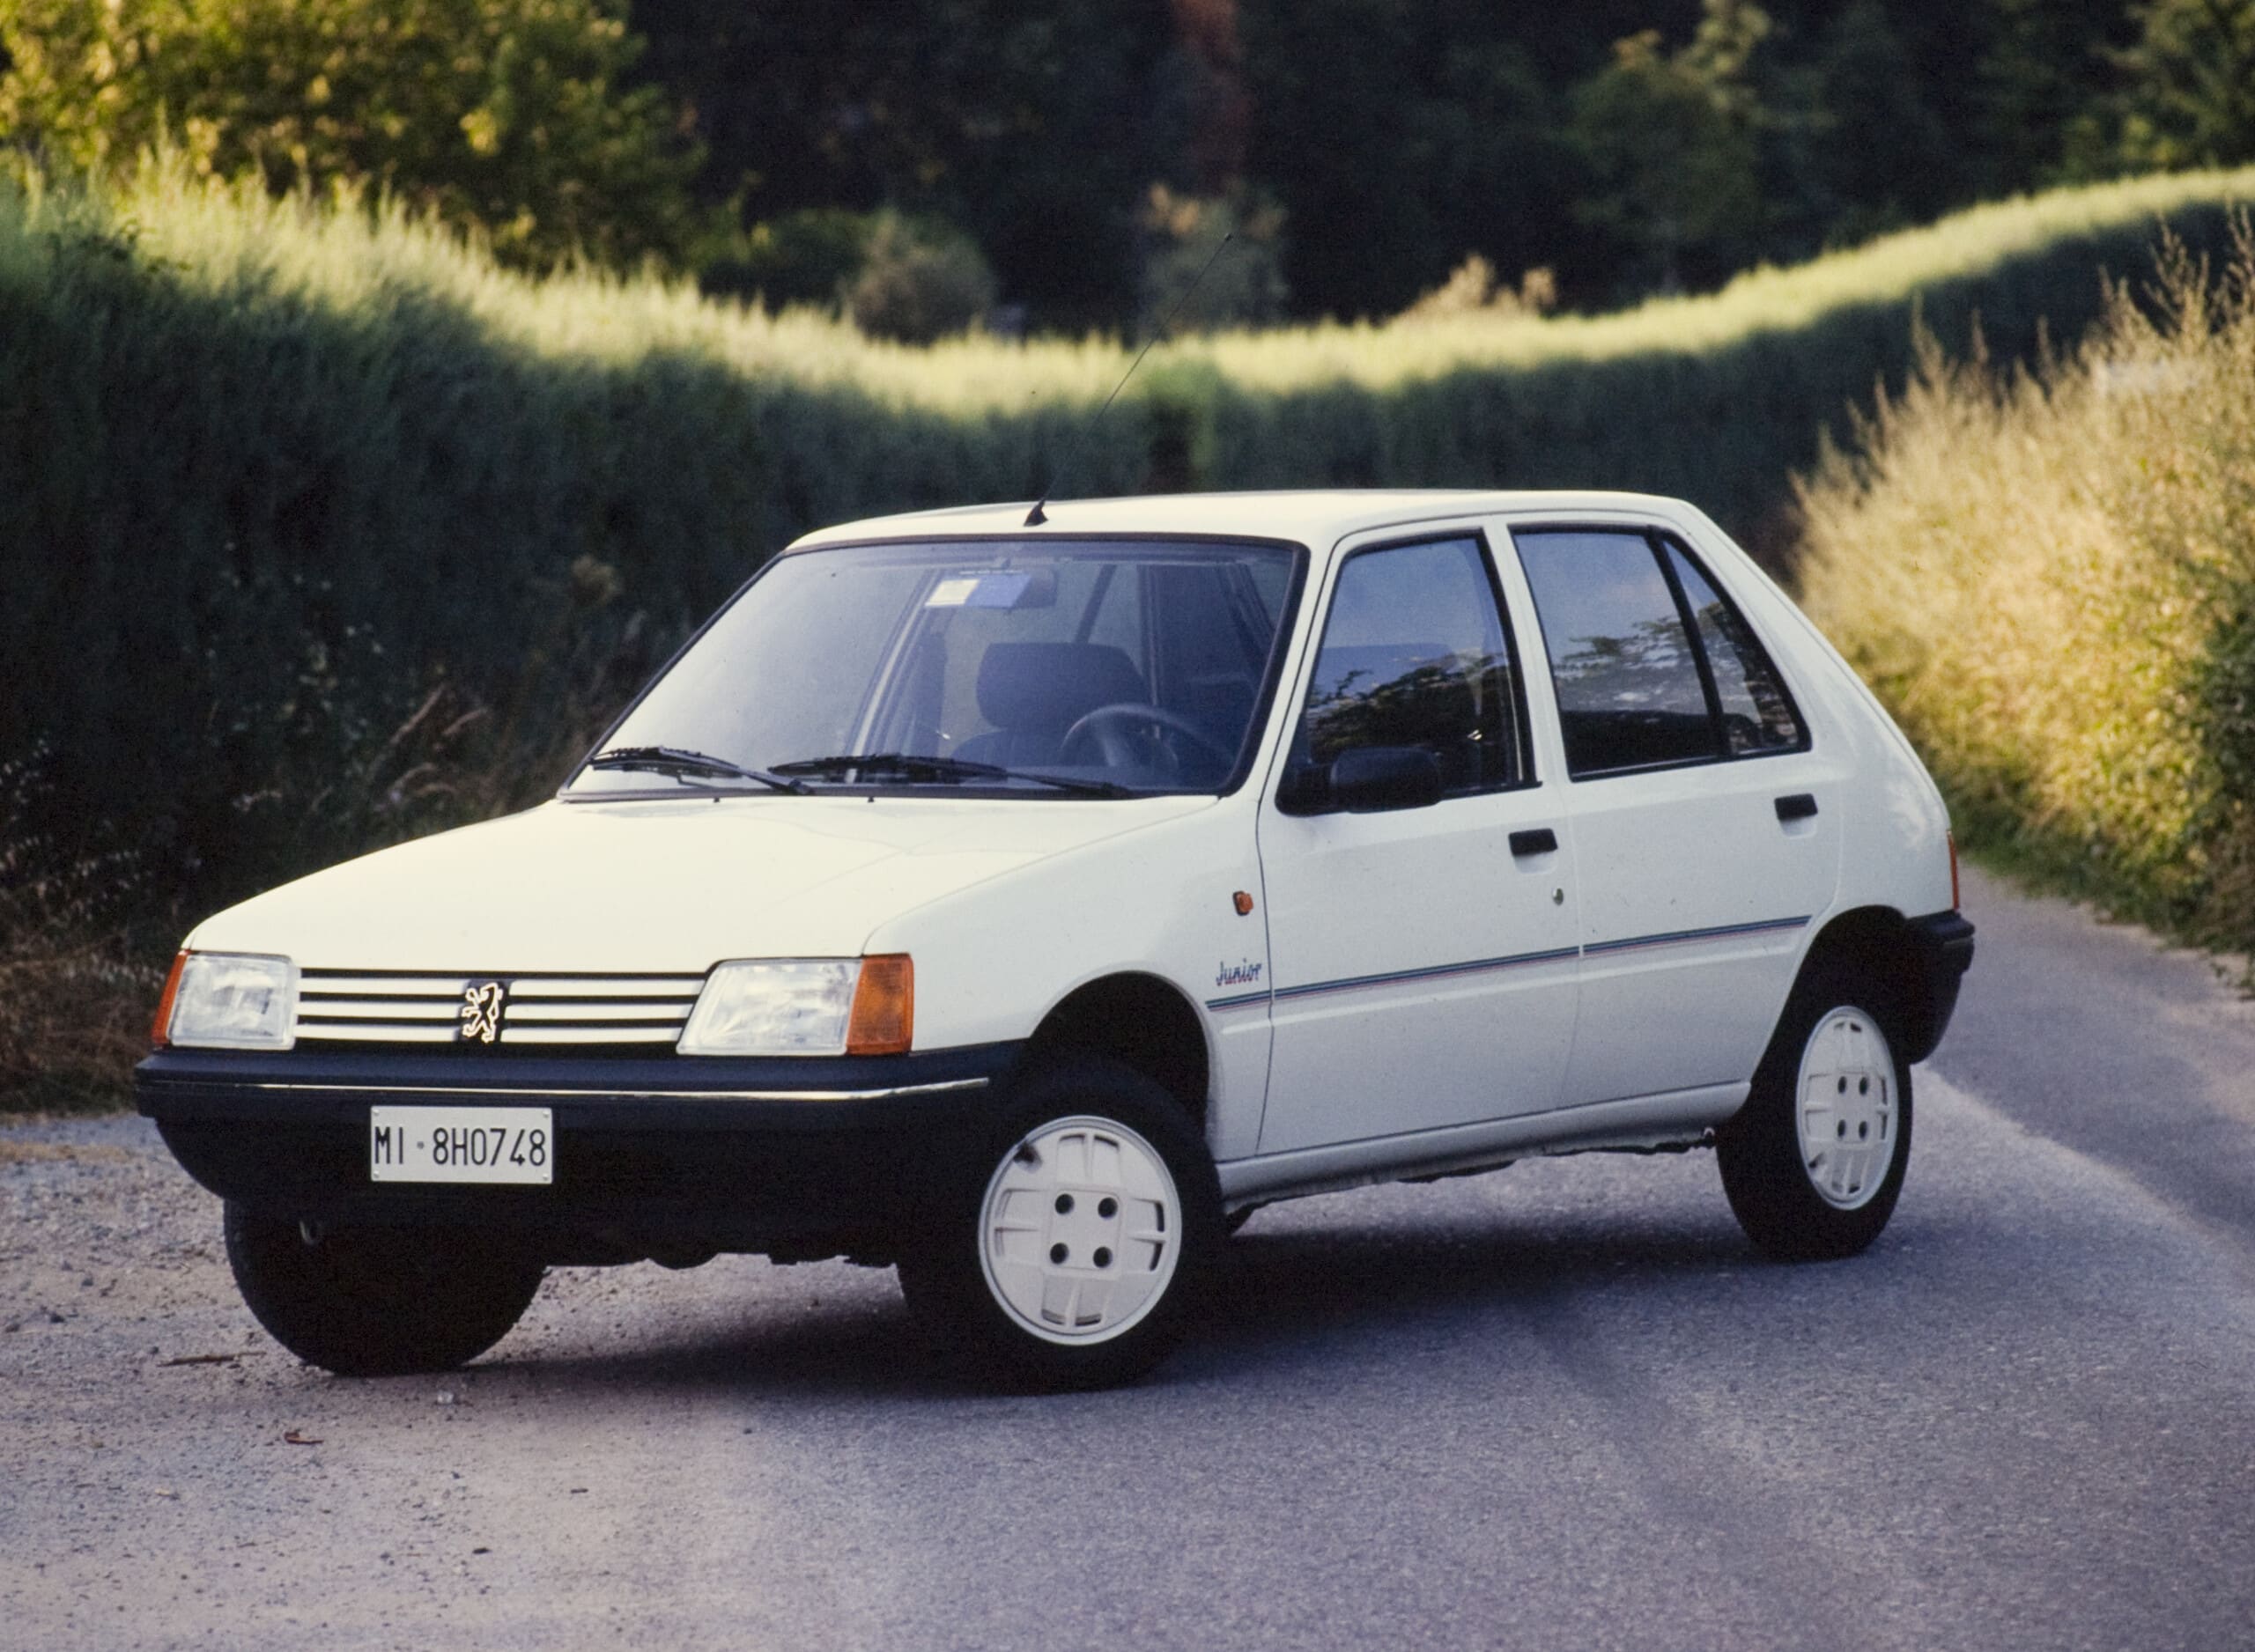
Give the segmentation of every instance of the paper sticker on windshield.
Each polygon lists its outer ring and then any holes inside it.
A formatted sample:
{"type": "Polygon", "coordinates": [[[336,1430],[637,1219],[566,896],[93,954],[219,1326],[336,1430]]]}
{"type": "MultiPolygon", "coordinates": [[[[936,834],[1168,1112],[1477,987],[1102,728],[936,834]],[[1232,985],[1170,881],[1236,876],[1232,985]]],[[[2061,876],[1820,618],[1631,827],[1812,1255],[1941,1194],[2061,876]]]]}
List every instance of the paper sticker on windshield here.
{"type": "Polygon", "coordinates": [[[1030,570],[951,576],[939,580],[924,603],[925,608],[967,608],[1006,609],[1012,608],[1027,589],[1033,577],[1030,570]]]}

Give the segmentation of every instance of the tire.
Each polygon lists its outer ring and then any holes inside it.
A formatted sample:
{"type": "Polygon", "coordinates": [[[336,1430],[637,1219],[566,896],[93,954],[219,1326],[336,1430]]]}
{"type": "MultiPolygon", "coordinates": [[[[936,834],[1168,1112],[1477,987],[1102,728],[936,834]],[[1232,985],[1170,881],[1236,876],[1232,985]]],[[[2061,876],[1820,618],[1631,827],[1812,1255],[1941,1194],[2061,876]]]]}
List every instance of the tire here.
{"type": "Polygon", "coordinates": [[[1839,964],[1818,964],[1798,983],[1753,1081],[1748,1103],[1718,1135],[1718,1161],[1729,1205],[1748,1237],[1771,1257],[1792,1261],[1838,1259],[1863,1251],[1888,1224],[1904,1179],[1912,1134],[1912,1083],[1890,997],[1839,964]]]}
{"type": "Polygon", "coordinates": [[[515,1324],[537,1292],[543,1269],[536,1259],[494,1244],[490,1235],[459,1230],[350,1228],[321,1232],[289,1220],[262,1214],[230,1199],[224,1208],[226,1252],[242,1297],[259,1324],[291,1353],[342,1376],[370,1376],[443,1371],[462,1365],[492,1346],[515,1324]]]}
{"type": "Polygon", "coordinates": [[[983,1149],[949,1180],[897,1264],[908,1303],[943,1361],[980,1380],[1014,1388],[1051,1390],[1111,1386],[1142,1376],[1177,1345],[1199,1286],[1224,1240],[1217,1178],[1203,1139],[1167,1092],[1145,1075],[1112,1061],[1087,1058],[1044,1066],[1022,1081],[983,1149]]]}

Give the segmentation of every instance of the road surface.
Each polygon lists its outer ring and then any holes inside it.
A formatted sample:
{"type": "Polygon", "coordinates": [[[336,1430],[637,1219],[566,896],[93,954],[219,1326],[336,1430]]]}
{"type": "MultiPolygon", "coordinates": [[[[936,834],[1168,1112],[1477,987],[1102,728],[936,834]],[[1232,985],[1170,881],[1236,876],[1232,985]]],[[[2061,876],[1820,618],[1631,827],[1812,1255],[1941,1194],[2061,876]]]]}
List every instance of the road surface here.
{"type": "Polygon", "coordinates": [[[1980,950],[1951,1039],[1919,1075],[1912,1167],[1895,1223],[1867,1257],[1826,1266],[1768,1265],[1738,1235],[1708,1156],[1540,1161],[1482,1178],[1346,1194],[1264,1210],[1244,1231],[1195,1340],[1143,1386],[1091,1397],[994,1398],[945,1386],[919,1362],[891,1272],[726,1258],[699,1271],[559,1271],[517,1331],[475,1368],[447,1377],[341,1382],[300,1366],[265,1340],[236,1300],[218,1251],[216,1204],[181,1176],[137,1118],[0,1129],[0,1643],[11,1648],[2255,1648],[2255,1013],[2202,961],[1972,877],[1980,950]]]}

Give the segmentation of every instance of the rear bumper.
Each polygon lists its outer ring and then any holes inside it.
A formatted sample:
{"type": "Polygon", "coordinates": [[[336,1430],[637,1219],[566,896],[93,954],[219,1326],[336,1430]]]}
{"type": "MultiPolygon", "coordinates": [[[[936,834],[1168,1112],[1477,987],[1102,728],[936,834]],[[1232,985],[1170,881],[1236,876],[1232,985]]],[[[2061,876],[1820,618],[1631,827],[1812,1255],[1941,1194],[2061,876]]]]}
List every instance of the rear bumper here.
{"type": "Polygon", "coordinates": [[[159,1051],[136,1069],[137,1099],[187,1171],[219,1196],[301,1221],[502,1228],[531,1240],[554,1261],[608,1261],[746,1250],[793,1256],[887,1255],[938,1183],[981,1140],[1021,1046],[1009,1044],[868,1059],[644,1060],[159,1051]],[[545,1186],[373,1184],[369,1174],[369,1109],[374,1104],[548,1107],[557,1139],[555,1181],[545,1186]]]}
{"type": "Polygon", "coordinates": [[[1955,910],[1911,919],[1909,927],[1919,961],[1919,1001],[1911,1006],[1910,1047],[1904,1053],[1906,1061],[1916,1062],[1927,1058],[1938,1046],[1953,1016],[1963,976],[1973,961],[1975,926],[1955,910]]]}

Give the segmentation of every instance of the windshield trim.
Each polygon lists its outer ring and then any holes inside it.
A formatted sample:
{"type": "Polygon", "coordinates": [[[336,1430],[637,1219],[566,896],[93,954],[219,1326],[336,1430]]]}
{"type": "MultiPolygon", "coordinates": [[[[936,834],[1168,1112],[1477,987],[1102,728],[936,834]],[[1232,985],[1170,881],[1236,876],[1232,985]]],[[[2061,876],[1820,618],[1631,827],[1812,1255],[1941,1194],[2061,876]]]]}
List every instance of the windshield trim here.
{"type": "Polygon", "coordinates": [[[1290,537],[1190,532],[1079,531],[1046,535],[1031,531],[886,535],[789,546],[772,554],[682,642],[580,757],[553,795],[563,802],[649,800],[681,797],[753,796],[780,798],[787,793],[731,788],[699,795],[676,789],[573,791],[595,756],[606,749],[650,693],[762,579],[789,557],[861,549],[948,545],[1026,544],[1031,537],[1052,537],[1059,544],[1138,544],[1267,548],[1289,553],[1290,570],[1261,684],[1247,723],[1247,735],[1235,767],[1219,787],[1139,788],[1117,799],[1071,793],[1039,784],[1006,787],[976,786],[963,783],[858,783],[850,786],[810,779],[810,795],[895,795],[1058,800],[1105,804],[1159,796],[1231,797],[1246,785],[1259,766],[1290,654],[1312,558],[1307,543],[1290,537]]]}

